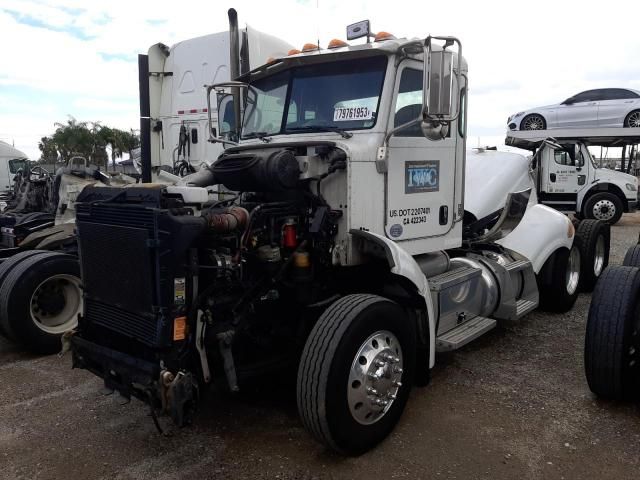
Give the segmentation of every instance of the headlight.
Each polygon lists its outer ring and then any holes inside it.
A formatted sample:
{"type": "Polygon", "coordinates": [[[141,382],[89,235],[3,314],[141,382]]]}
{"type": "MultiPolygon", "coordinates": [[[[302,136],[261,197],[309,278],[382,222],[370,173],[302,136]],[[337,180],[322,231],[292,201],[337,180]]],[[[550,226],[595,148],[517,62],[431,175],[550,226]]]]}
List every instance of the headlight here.
{"type": "Polygon", "coordinates": [[[637,190],[637,186],[636,185],[627,183],[628,184],[625,184],[626,189],[630,191],[635,191],[637,190]]]}

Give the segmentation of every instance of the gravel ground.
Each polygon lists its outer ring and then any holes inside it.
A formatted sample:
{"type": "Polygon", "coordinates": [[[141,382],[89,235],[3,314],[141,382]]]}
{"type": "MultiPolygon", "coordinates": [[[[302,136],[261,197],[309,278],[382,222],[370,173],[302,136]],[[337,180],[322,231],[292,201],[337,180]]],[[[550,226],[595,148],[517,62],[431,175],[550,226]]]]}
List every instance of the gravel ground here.
{"type": "MultiPolygon", "coordinates": [[[[152,479],[194,478],[369,479],[373,475],[387,478],[508,479],[637,479],[640,475],[640,405],[598,401],[587,388],[583,372],[583,336],[590,297],[582,294],[572,312],[560,316],[533,312],[514,328],[498,329],[453,354],[439,356],[430,386],[413,390],[406,412],[392,435],[376,449],[358,458],[343,458],[326,451],[307,435],[296,416],[295,393],[288,382],[279,382],[233,397],[207,396],[194,425],[165,437],[158,435],[144,406],[135,400],[123,406],[116,395],[100,396],[100,382],[87,372],[70,370],[70,357],[33,357],[0,339],[0,478],[56,479],[69,478],[152,479]]],[[[620,264],[627,248],[638,240],[640,214],[626,215],[613,231],[611,263],[620,264]]]]}

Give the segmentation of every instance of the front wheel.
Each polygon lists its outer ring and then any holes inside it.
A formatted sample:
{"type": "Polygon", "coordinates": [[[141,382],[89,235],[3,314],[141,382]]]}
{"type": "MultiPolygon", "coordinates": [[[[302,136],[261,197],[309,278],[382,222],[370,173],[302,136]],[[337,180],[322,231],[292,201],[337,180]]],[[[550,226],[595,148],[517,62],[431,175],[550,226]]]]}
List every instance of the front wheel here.
{"type": "Polygon", "coordinates": [[[541,115],[537,114],[530,114],[525,116],[521,122],[520,130],[545,130],[547,127],[545,119],[541,115]]]}
{"type": "Polygon", "coordinates": [[[606,269],[596,286],[592,298],[587,321],[584,356],[585,372],[590,389],[600,397],[611,399],[621,399],[637,394],[640,378],[640,268],[625,266],[614,266],[606,269]]]}
{"type": "Polygon", "coordinates": [[[379,296],[364,294],[344,296],[330,306],[317,321],[306,342],[298,372],[297,387],[297,399],[299,412],[306,429],[318,440],[330,448],[344,454],[357,455],[369,450],[384,439],[396,425],[406,405],[414,373],[416,341],[415,330],[404,311],[398,304],[379,296]]]}
{"type": "Polygon", "coordinates": [[[563,248],[558,250],[548,259],[537,277],[538,284],[540,295],[540,307],[544,310],[561,313],[566,312],[572,308],[578,296],[581,271],[581,258],[580,249],[574,244],[569,251],[563,248]]]}
{"type": "Polygon", "coordinates": [[[602,192],[592,195],[585,203],[583,213],[586,218],[600,220],[611,225],[617,223],[620,219],[623,213],[623,205],[621,200],[617,195],[607,192],[602,192]]]}

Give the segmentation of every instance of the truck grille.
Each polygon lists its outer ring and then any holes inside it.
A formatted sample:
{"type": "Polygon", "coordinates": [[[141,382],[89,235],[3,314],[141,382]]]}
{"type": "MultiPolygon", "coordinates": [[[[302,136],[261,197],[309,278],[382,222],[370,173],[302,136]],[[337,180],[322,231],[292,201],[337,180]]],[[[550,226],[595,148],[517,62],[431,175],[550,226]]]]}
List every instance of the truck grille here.
{"type": "Polygon", "coordinates": [[[156,248],[158,233],[156,217],[153,209],[129,205],[81,204],[77,211],[77,221],[82,277],[85,290],[85,311],[83,320],[89,325],[97,325],[134,339],[150,346],[162,346],[164,337],[159,325],[164,325],[158,285],[160,259],[156,248]]]}

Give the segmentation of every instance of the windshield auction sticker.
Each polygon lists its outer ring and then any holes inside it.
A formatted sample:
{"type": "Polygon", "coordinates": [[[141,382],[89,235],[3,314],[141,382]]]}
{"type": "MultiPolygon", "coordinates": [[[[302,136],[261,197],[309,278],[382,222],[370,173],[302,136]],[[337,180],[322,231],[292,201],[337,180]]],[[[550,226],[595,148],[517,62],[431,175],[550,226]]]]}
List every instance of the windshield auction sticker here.
{"type": "Polygon", "coordinates": [[[336,107],[334,110],[334,121],[344,121],[365,120],[369,120],[373,118],[373,111],[369,108],[365,106],[359,107],[336,107]]]}

